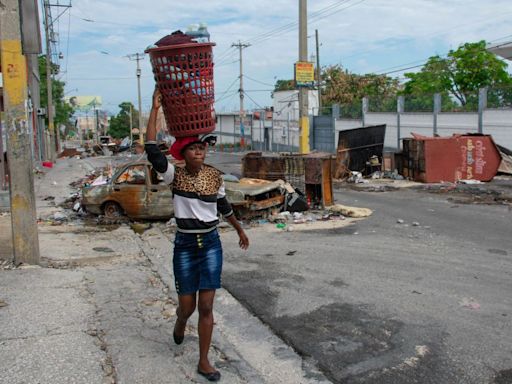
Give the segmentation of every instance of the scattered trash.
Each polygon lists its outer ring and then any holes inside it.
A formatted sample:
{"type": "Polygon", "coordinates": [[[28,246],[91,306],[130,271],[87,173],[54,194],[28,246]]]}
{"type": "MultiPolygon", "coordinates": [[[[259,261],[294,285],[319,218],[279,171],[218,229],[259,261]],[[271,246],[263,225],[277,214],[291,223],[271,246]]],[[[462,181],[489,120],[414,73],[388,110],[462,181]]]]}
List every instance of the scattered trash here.
{"type": "Polygon", "coordinates": [[[419,227],[420,225],[420,223],[418,222],[414,222],[413,221],[412,226],[419,227]]]}
{"type": "Polygon", "coordinates": [[[284,223],[277,223],[276,226],[276,228],[280,229],[284,229],[286,228],[286,224],[284,223]]]}
{"type": "Polygon", "coordinates": [[[354,218],[359,218],[368,217],[374,212],[370,209],[366,208],[361,208],[346,206],[338,204],[328,207],[329,211],[340,213],[344,216],[354,218]]]}
{"type": "Polygon", "coordinates": [[[0,299],[0,308],[8,306],[8,303],[3,300],[0,299]]]}
{"type": "Polygon", "coordinates": [[[65,214],[61,212],[55,212],[52,217],[53,219],[54,220],[59,222],[60,221],[64,221],[68,219],[68,216],[65,214]]]}
{"type": "Polygon", "coordinates": [[[461,306],[468,309],[476,310],[480,309],[481,306],[480,305],[475,299],[471,298],[463,298],[460,303],[461,306]]]}
{"type": "Polygon", "coordinates": [[[107,184],[108,180],[108,178],[102,175],[101,175],[93,181],[91,185],[94,186],[103,185],[107,184]]]}
{"type": "Polygon", "coordinates": [[[397,223],[400,224],[404,224],[405,221],[402,219],[397,219],[397,223]]]}
{"type": "Polygon", "coordinates": [[[418,291],[414,290],[413,289],[412,293],[415,294],[421,295],[422,293],[418,291]]]}
{"type": "Polygon", "coordinates": [[[295,254],[297,251],[298,250],[292,250],[294,251],[290,251],[286,253],[287,256],[291,256],[295,254]]]}
{"type": "Polygon", "coordinates": [[[459,183],[463,184],[472,185],[479,184],[483,184],[483,182],[479,180],[471,179],[467,179],[463,180],[459,180],[459,183]]]}
{"type": "Polygon", "coordinates": [[[149,223],[139,223],[135,222],[130,224],[131,229],[136,233],[140,235],[150,228],[151,228],[151,224],[149,223]]]}
{"type": "Polygon", "coordinates": [[[362,172],[352,171],[350,172],[350,176],[347,180],[347,182],[352,183],[358,184],[359,183],[368,183],[368,180],[363,179],[362,172]]]}
{"type": "Polygon", "coordinates": [[[42,199],[44,201],[54,201],[55,199],[55,197],[53,196],[48,196],[42,199]]]}
{"type": "Polygon", "coordinates": [[[80,202],[76,202],[74,206],[73,205],[73,210],[76,212],[80,211],[81,206],[80,202]]]}
{"type": "Polygon", "coordinates": [[[382,176],[382,178],[396,180],[404,180],[405,178],[401,175],[399,173],[397,169],[393,170],[395,171],[385,171],[382,176]]]}
{"type": "Polygon", "coordinates": [[[43,167],[48,168],[53,168],[53,163],[50,161],[43,161],[42,164],[43,167]]]}

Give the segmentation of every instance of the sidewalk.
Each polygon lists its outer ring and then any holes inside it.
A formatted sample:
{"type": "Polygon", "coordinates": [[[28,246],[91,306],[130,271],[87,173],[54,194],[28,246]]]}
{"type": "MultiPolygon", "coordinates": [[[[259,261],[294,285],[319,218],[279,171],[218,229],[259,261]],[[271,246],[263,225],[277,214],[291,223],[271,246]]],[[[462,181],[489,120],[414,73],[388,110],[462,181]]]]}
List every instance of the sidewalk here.
{"type": "MultiPolygon", "coordinates": [[[[57,226],[43,222],[38,225],[42,265],[47,267],[24,267],[12,270],[0,270],[0,350],[0,383],[85,383],[175,383],[206,382],[196,371],[198,344],[195,316],[189,323],[184,343],[178,347],[172,341],[176,304],[171,263],[172,235],[163,234],[158,223],[140,237],[126,225],[104,227],[73,222],[57,226]]],[[[220,289],[216,299],[215,310],[216,324],[210,356],[212,362],[221,371],[223,383],[311,383],[328,382],[309,363],[296,354],[225,291],[220,289]]],[[[43,219],[62,209],[57,206],[72,193],[68,185],[105,159],[96,158],[84,160],[59,160],[53,169],[36,181],[38,216],[43,219]]]]}

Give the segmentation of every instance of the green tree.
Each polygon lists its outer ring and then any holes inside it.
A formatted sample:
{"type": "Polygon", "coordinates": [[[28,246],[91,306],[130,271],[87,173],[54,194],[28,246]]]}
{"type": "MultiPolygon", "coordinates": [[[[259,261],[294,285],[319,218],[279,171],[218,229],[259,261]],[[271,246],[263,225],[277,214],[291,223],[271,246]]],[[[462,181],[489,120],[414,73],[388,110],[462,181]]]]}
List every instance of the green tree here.
{"type": "MultiPolygon", "coordinates": [[[[54,79],[52,82],[53,104],[55,108],[54,123],[57,130],[60,125],[69,125],[69,120],[74,112],[73,107],[64,101],[64,90],[65,82],[54,79]]],[[[46,63],[46,57],[42,55],[38,57],[38,61],[40,76],[40,102],[41,106],[48,108],[46,63]]],[[[58,73],[58,67],[54,64],[52,64],[52,73],[58,73]]],[[[48,119],[46,119],[46,123],[48,124],[48,119]]]]}
{"type": "Polygon", "coordinates": [[[506,70],[507,64],[500,60],[494,54],[487,51],[485,41],[474,43],[465,43],[456,50],[450,50],[445,59],[437,55],[430,58],[419,73],[406,73],[405,77],[409,79],[406,83],[404,89],[404,95],[416,95],[440,93],[446,96],[442,98],[448,102],[455,100],[464,109],[476,108],[478,104],[478,92],[481,87],[492,87],[488,97],[491,102],[497,102],[510,103],[512,78],[506,70]]]}
{"type": "Polygon", "coordinates": [[[361,101],[363,97],[369,97],[371,110],[380,111],[392,111],[396,110],[396,96],[400,88],[399,80],[384,75],[370,74],[361,75],[352,73],[338,65],[333,65],[325,68],[322,74],[322,81],[324,85],[322,93],[322,102],[325,108],[329,108],[336,103],[340,105],[342,116],[347,117],[357,118],[361,116],[361,101]]]}
{"type": "Polygon", "coordinates": [[[277,80],[274,89],[274,91],[279,91],[294,90],[296,89],[294,80],[277,80]]]}
{"type": "Polygon", "coordinates": [[[130,135],[130,109],[132,112],[132,123],[136,124],[138,121],[138,111],[136,110],[131,102],[126,102],[126,101],[119,104],[120,112],[115,116],[111,117],[110,122],[108,133],[114,138],[122,138],[126,137],[130,135]]]}

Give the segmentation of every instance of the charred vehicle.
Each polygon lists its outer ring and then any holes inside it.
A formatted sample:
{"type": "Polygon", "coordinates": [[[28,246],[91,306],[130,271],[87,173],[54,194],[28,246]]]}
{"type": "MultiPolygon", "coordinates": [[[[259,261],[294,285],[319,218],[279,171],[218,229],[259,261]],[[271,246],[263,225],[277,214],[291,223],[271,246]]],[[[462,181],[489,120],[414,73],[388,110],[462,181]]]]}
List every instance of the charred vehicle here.
{"type": "MultiPolygon", "coordinates": [[[[104,215],[109,218],[125,215],[134,219],[168,219],[174,215],[171,188],[163,182],[161,178],[148,161],[137,161],[118,167],[111,177],[100,176],[90,184],[82,188],[82,206],[85,211],[98,215],[104,215]]],[[[282,180],[272,182],[259,179],[238,179],[230,175],[224,175],[227,199],[231,202],[237,218],[246,219],[257,217],[265,217],[282,209],[285,201],[286,188],[282,180]]]]}
{"type": "Polygon", "coordinates": [[[269,181],[261,179],[245,178],[238,180],[228,177],[224,177],[227,200],[232,204],[236,216],[240,219],[247,219],[259,217],[267,217],[282,210],[284,205],[286,192],[285,183],[281,180],[273,181],[269,181]]]}
{"type": "Polygon", "coordinates": [[[82,188],[82,207],[88,212],[99,215],[103,214],[110,218],[116,217],[125,214],[130,218],[139,219],[167,219],[173,216],[172,192],[168,185],[164,184],[149,162],[141,161],[123,165],[117,168],[111,178],[101,176],[90,185],[82,188]]]}

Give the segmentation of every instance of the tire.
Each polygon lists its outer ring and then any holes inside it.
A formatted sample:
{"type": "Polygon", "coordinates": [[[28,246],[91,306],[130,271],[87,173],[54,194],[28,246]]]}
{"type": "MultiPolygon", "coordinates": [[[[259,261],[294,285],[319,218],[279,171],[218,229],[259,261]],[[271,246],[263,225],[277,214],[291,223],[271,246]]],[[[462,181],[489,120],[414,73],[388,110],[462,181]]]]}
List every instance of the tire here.
{"type": "Polygon", "coordinates": [[[110,219],[117,218],[123,215],[123,211],[119,204],[115,202],[109,201],[109,202],[104,203],[103,210],[105,217],[110,219]]]}

